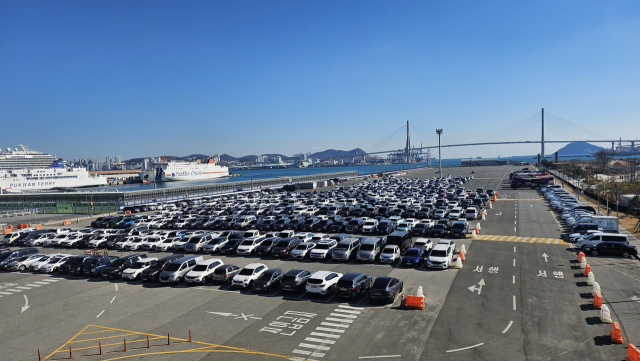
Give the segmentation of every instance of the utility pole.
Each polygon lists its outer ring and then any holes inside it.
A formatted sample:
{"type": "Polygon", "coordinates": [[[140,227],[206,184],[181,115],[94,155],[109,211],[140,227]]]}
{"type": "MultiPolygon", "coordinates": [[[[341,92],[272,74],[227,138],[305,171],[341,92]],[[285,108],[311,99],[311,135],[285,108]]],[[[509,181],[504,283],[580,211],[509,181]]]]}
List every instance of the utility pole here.
{"type": "Polygon", "coordinates": [[[411,158],[410,139],[410,124],[408,119],[407,122],[407,136],[406,147],[407,163],[411,163],[411,158]]]}
{"type": "Polygon", "coordinates": [[[545,148],[544,129],[544,108],[542,108],[541,115],[542,113],[542,117],[541,119],[542,123],[541,142],[541,161],[545,156],[545,148]]]}
{"type": "Polygon", "coordinates": [[[438,145],[439,152],[439,169],[440,179],[442,179],[442,166],[441,147],[441,134],[443,133],[443,129],[436,129],[436,133],[438,134],[439,140],[439,147],[438,145]]]}

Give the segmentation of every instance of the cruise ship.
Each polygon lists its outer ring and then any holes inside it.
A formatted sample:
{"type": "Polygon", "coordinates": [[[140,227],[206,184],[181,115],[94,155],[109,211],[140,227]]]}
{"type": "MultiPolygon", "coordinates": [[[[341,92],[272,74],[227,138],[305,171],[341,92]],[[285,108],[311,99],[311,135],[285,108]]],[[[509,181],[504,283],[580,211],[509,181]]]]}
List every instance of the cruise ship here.
{"type": "Polygon", "coordinates": [[[172,161],[152,164],[154,168],[150,171],[143,171],[138,174],[144,183],[151,183],[155,181],[180,181],[203,180],[227,177],[229,176],[229,171],[227,167],[215,164],[214,158],[202,161],[198,159],[194,162],[182,161],[172,161]]]}
{"type": "Polygon", "coordinates": [[[103,176],[98,176],[90,175],[88,171],[84,168],[72,168],[66,167],[63,161],[55,161],[50,167],[42,169],[24,169],[0,170],[0,190],[4,193],[15,193],[25,191],[39,191],[56,189],[94,187],[107,185],[107,178],[103,176]]]}
{"type": "Polygon", "coordinates": [[[42,169],[50,167],[57,159],[53,155],[29,149],[20,143],[17,147],[13,148],[0,148],[0,170],[29,169],[42,169]]]}

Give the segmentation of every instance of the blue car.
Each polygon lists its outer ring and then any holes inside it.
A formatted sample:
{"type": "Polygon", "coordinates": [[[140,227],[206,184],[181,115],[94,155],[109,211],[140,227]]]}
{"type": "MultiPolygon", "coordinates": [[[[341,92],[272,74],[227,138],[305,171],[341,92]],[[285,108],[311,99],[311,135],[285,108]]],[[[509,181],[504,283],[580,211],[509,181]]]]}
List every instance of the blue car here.
{"type": "Polygon", "coordinates": [[[407,249],[403,257],[402,256],[401,264],[402,266],[413,267],[417,267],[422,259],[424,255],[424,250],[417,248],[411,248],[407,249]]]}

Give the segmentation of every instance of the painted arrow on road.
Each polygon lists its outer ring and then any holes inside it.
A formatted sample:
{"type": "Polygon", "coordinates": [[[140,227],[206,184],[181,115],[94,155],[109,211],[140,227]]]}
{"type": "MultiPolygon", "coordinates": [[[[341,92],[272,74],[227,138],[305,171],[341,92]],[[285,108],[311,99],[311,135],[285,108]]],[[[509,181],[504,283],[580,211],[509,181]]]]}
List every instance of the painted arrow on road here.
{"type": "Polygon", "coordinates": [[[478,284],[480,286],[478,287],[477,287],[474,285],[467,288],[472,292],[474,292],[477,290],[479,295],[481,293],[482,287],[483,285],[484,287],[485,283],[483,279],[481,279],[478,284]]]}
{"type": "Polygon", "coordinates": [[[255,319],[259,320],[263,318],[254,317],[253,314],[245,315],[246,314],[242,313],[239,315],[234,314],[230,313],[218,312],[214,312],[206,311],[207,313],[214,314],[226,317],[232,316],[236,319],[242,319],[246,321],[250,319],[255,319]]]}
{"type": "Polygon", "coordinates": [[[545,254],[547,253],[543,253],[542,258],[543,256],[545,258],[545,262],[548,262],[548,255],[545,254]]]}
{"type": "Polygon", "coordinates": [[[30,308],[29,304],[28,303],[28,299],[26,295],[23,295],[25,300],[25,306],[22,307],[21,313],[25,312],[26,310],[30,308]]]}
{"type": "Polygon", "coordinates": [[[236,316],[239,316],[231,313],[215,312],[211,312],[207,311],[207,313],[214,314],[227,317],[230,316],[238,317],[236,316]]]}

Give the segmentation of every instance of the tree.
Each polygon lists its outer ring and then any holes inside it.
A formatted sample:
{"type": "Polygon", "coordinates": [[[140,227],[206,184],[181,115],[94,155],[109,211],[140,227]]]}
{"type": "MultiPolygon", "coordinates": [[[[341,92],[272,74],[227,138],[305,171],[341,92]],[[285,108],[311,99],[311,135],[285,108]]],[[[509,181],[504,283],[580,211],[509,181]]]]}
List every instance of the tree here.
{"type": "Polygon", "coordinates": [[[609,152],[605,149],[599,149],[595,154],[595,161],[597,169],[599,169],[602,174],[604,174],[608,167],[608,163],[610,162],[611,158],[609,155],[609,152]]]}

